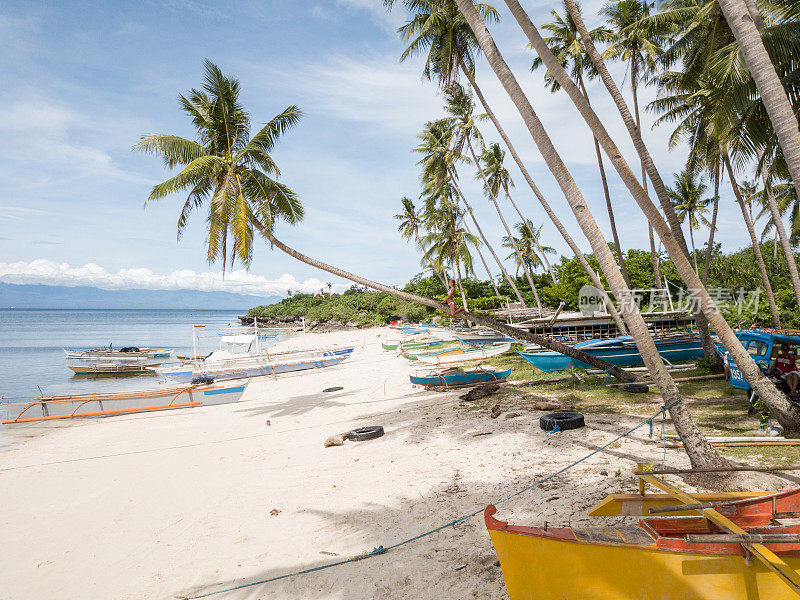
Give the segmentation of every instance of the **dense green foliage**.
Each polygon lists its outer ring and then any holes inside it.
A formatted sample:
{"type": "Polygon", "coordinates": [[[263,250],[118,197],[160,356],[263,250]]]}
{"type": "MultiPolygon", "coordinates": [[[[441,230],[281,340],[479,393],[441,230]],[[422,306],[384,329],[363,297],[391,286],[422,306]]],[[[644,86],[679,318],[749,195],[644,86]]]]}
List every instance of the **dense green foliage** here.
{"type": "MultiPolygon", "coordinates": [[[[376,325],[399,319],[410,322],[418,322],[429,319],[433,313],[432,309],[394,298],[386,294],[353,286],[342,294],[323,295],[297,294],[278,303],[251,309],[247,315],[263,318],[297,317],[304,316],[307,320],[353,322],[363,325],[376,325]]],[[[740,288],[749,291],[758,289],[761,282],[752,246],[726,255],[721,253],[718,245],[712,256],[708,287],[722,301],[729,292],[734,295],[740,288]]],[[[591,282],[576,259],[563,257],[552,266],[558,282],[554,284],[546,274],[534,275],[543,303],[554,308],[562,301],[568,310],[578,310],[578,290],[591,282]]],[[[784,256],[779,252],[775,256],[772,241],[761,245],[762,250],[784,327],[800,327],[800,322],[784,256]]],[[[470,310],[483,311],[501,307],[506,301],[515,301],[512,291],[507,282],[497,283],[502,296],[495,296],[490,282],[470,278],[463,281],[470,310]]],[[[653,268],[649,252],[631,248],[625,255],[633,289],[646,290],[652,288],[653,268]]],[[[720,302],[723,313],[733,326],[761,325],[769,326],[771,322],[766,296],[762,293],[754,317],[748,307],[741,315],[732,302],[720,302]]],[[[440,300],[444,299],[445,289],[436,277],[418,274],[404,287],[405,291],[440,300]]],[[[662,256],[660,267],[661,276],[668,280],[670,291],[676,304],[682,290],[686,299],[685,286],[671,261],[662,256]]],[[[532,293],[525,277],[521,276],[514,281],[527,300],[532,301],[532,293]]],[[[600,273],[599,265],[593,255],[587,255],[588,263],[600,273]]],[[[703,268],[704,249],[697,249],[697,257],[701,272],[703,268]]],[[[644,293],[643,309],[649,304],[649,294],[644,293]]]]}

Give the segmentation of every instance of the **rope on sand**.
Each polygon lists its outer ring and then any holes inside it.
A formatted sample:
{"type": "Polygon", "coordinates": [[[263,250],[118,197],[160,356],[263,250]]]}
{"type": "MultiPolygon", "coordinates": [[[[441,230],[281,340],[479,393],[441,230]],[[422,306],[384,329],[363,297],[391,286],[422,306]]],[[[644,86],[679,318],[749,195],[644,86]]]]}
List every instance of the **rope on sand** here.
{"type": "MultiPolygon", "coordinates": [[[[428,536],[483,513],[484,509],[482,508],[462,516],[440,526],[389,546],[380,545],[369,551],[335,562],[294,572],[231,587],[198,595],[178,597],[184,600],[196,600],[254,586],[277,581],[315,572],[381,555],[400,547],[428,536]]],[[[643,420],[633,427],[609,442],[563,468],[515,492],[492,503],[498,505],[548,481],[603,451],[621,439],[628,436],[645,425],[649,425],[651,438],[653,430],[653,420],[661,416],[663,422],[669,409],[681,402],[680,398],[671,404],[661,406],[654,415],[643,420]]]]}

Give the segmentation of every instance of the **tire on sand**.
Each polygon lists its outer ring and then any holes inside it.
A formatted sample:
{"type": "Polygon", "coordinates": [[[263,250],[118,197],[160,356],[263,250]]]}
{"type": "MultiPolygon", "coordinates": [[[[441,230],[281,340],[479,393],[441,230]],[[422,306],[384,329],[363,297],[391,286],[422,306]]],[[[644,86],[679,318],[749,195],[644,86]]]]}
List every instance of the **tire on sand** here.
{"type": "Polygon", "coordinates": [[[548,414],[540,417],[540,428],[545,431],[552,431],[558,427],[558,430],[562,431],[580,428],[585,426],[584,416],[580,413],[565,411],[561,411],[548,414]]]}
{"type": "Polygon", "coordinates": [[[378,438],[384,435],[384,430],[382,426],[367,426],[352,430],[348,433],[347,438],[352,441],[364,441],[378,438]]]}

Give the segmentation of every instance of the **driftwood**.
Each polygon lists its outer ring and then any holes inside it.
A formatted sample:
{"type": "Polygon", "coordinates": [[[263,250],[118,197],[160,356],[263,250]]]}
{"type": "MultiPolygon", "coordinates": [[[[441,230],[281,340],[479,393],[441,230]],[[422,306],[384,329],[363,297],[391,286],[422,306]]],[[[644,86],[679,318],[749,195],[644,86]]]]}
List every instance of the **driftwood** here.
{"type": "Polygon", "coordinates": [[[340,446],[344,445],[345,441],[348,437],[349,431],[343,433],[337,434],[328,438],[324,443],[324,447],[340,446]]]}
{"type": "Polygon", "coordinates": [[[459,397],[462,401],[474,401],[493,394],[500,389],[500,384],[489,384],[486,385],[475,387],[459,397]]]}

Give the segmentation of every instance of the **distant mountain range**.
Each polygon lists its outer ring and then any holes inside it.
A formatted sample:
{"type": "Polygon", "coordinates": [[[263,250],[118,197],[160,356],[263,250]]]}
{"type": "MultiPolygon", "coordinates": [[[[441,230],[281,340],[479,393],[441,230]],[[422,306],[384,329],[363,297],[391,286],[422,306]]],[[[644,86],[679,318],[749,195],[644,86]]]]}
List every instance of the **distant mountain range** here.
{"type": "Polygon", "coordinates": [[[110,290],[81,286],[77,287],[38,285],[25,285],[9,284],[0,282],[0,308],[33,309],[192,309],[245,310],[258,305],[271,304],[281,300],[281,296],[264,297],[222,292],[206,292],[191,290],[110,290]]]}

